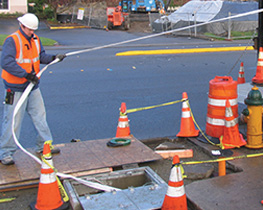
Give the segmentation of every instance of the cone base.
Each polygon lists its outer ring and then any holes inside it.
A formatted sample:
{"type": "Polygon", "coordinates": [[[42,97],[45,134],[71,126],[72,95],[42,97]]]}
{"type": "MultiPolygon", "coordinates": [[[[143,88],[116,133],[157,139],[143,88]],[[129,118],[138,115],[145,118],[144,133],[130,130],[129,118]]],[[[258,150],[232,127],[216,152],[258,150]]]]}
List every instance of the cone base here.
{"type": "Polygon", "coordinates": [[[237,82],[237,84],[241,84],[245,83],[245,80],[243,79],[238,79],[237,82]]]}
{"type": "Polygon", "coordinates": [[[161,210],[185,210],[189,209],[187,207],[187,200],[186,195],[182,195],[184,196],[173,198],[175,197],[170,197],[166,195],[164,199],[164,201],[162,205],[161,210]]]}
{"type": "MultiPolygon", "coordinates": [[[[239,133],[239,141],[234,143],[230,142],[231,143],[227,142],[223,142],[222,143],[224,147],[224,149],[230,149],[238,147],[245,146],[247,143],[244,139],[242,135],[242,134],[239,133]]],[[[229,138],[232,139],[234,138],[229,138]]],[[[223,140],[224,141],[224,137],[223,140]]]]}
{"type": "MultiPolygon", "coordinates": [[[[64,203],[63,201],[63,204],[59,207],[55,209],[52,210],[65,210],[69,208],[69,202],[64,203]]],[[[34,202],[32,202],[29,206],[31,210],[39,210],[34,206],[36,205],[36,201],[34,202]]]]}
{"type": "Polygon", "coordinates": [[[191,132],[192,133],[186,132],[188,133],[180,131],[176,136],[179,137],[197,137],[199,134],[199,130],[195,130],[191,132]]]}
{"type": "Polygon", "coordinates": [[[254,77],[253,79],[252,77],[252,83],[258,85],[263,85],[263,78],[258,78],[254,77]]]}
{"type": "Polygon", "coordinates": [[[233,145],[229,146],[228,145],[224,145],[226,143],[223,143],[224,146],[224,149],[231,149],[239,147],[246,146],[247,143],[242,141],[242,142],[237,145],[233,145]]]}

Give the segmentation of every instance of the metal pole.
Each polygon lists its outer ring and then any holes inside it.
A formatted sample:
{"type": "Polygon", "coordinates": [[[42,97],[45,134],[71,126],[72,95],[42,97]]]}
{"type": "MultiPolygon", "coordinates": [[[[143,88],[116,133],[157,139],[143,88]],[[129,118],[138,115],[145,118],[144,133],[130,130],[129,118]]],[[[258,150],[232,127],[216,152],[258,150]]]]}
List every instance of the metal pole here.
{"type": "MultiPolygon", "coordinates": [[[[263,47],[263,13],[261,13],[263,12],[259,13],[258,18],[258,54],[259,52],[259,48],[262,47],[263,47]]],[[[262,9],[263,7],[263,0],[259,0],[259,9],[262,9]]]]}
{"type": "Polygon", "coordinates": [[[196,10],[194,13],[194,22],[195,28],[194,26],[195,38],[197,36],[197,32],[196,21],[196,10]]]}
{"type": "MultiPolygon", "coordinates": [[[[232,39],[231,38],[231,19],[229,19],[228,22],[228,40],[232,39]]],[[[228,16],[229,14],[229,18],[231,16],[231,12],[229,12],[228,16]]]]}

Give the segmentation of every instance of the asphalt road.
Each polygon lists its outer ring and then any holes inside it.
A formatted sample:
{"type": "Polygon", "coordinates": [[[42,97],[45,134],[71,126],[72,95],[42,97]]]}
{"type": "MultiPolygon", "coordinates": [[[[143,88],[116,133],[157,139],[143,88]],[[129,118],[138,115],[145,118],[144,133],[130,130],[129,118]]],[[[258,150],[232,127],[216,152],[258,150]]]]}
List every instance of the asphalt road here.
{"type": "MultiPolygon", "coordinates": [[[[161,36],[114,47],[101,49],[69,56],[62,62],[49,67],[41,78],[41,88],[46,106],[48,123],[52,131],[55,143],[66,143],[75,138],[86,140],[115,137],[119,114],[119,108],[122,102],[126,103],[128,109],[156,105],[181,99],[183,92],[187,92],[194,116],[201,128],[205,129],[207,104],[209,87],[209,81],[216,76],[229,75],[237,79],[240,61],[244,62],[246,80],[250,81],[255,73],[257,60],[256,51],[204,53],[194,54],[160,55],[136,56],[115,56],[116,53],[131,50],[210,47],[236,46],[245,45],[245,40],[241,43],[233,42],[214,42],[198,39],[190,39],[186,37],[161,36]]],[[[130,33],[122,31],[109,31],[90,29],[58,30],[50,30],[42,23],[36,33],[41,36],[58,40],[59,46],[45,48],[48,54],[67,53],[106,45],[145,36],[149,34],[135,33],[130,33]]],[[[159,137],[173,137],[180,131],[181,103],[174,105],[143,111],[128,114],[131,132],[137,139],[145,139],[159,137]]],[[[31,121],[26,117],[21,131],[20,142],[25,147],[34,147],[35,133],[31,121]]],[[[17,22],[14,20],[5,22],[1,21],[0,28],[0,33],[11,33],[17,29],[17,22]]],[[[2,104],[0,104],[0,120],[2,117],[2,104]]],[[[0,85],[0,93],[4,91],[3,85],[0,85]]]]}

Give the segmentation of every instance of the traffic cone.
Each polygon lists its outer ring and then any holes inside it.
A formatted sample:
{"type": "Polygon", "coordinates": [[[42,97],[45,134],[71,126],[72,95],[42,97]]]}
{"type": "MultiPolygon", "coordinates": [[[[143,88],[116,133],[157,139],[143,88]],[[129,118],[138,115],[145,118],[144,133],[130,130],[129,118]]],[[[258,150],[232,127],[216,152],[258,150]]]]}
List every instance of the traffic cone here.
{"type": "Polygon", "coordinates": [[[252,78],[252,82],[255,84],[263,84],[263,49],[261,46],[259,50],[258,61],[257,66],[256,73],[255,77],[252,78]]]}
{"type": "Polygon", "coordinates": [[[238,123],[238,119],[236,118],[234,118],[232,110],[230,104],[229,100],[226,101],[225,116],[225,122],[223,134],[223,138],[221,138],[223,149],[229,149],[246,145],[246,141],[243,138],[242,134],[239,133],[238,123]]]}
{"type": "Polygon", "coordinates": [[[240,68],[237,81],[238,84],[242,84],[245,83],[244,69],[244,65],[242,61],[240,67],[240,68]]]}
{"type": "Polygon", "coordinates": [[[120,115],[117,128],[116,137],[125,137],[130,136],[129,120],[128,119],[126,112],[126,103],[122,102],[120,110],[120,115]]]}
{"type": "Polygon", "coordinates": [[[167,192],[164,199],[161,210],[187,210],[187,200],[185,192],[183,179],[181,167],[179,157],[178,155],[175,155],[173,159],[173,165],[171,171],[170,177],[169,179],[167,192]]]}
{"type": "Polygon", "coordinates": [[[188,105],[188,97],[186,92],[183,92],[182,97],[182,98],[184,101],[182,103],[182,110],[181,121],[180,132],[175,136],[182,137],[195,137],[199,135],[199,130],[196,130],[194,124],[193,119],[191,115],[190,109],[188,105]]]}
{"type": "Polygon", "coordinates": [[[32,204],[30,205],[31,209],[44,210],[60,210],[67,209],[68,207],[68,203],[64,203],[62,200],[61,194],[60,193],[56,175],[54,171],[51,167],[53,167],[53,163],[52,158],[50,147],[48,143],[44,143],[43,154],[43,158],[41,170],[41,174],[39,183],[38,192],[36,203],[35,205],[32,204]]]}

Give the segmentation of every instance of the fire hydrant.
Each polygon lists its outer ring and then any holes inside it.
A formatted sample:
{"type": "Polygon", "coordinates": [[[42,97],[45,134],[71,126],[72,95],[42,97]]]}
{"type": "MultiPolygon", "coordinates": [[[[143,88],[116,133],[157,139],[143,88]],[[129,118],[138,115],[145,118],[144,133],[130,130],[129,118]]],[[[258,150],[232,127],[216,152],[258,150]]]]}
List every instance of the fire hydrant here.
{"type": "Polygon", "coordinates": [[[263,109],[262,107],[263,103],[263,99],[261,93],[258,89],[258,87],[254,86],[248,94],[247,98],[244,101],[247,106],[248,107],[241,112],[244,116],[244,120],[247,124],[247,143],[245,146],[252,149],[256,149],[263,148],[262,137],[262,117],[263,109]]]}

